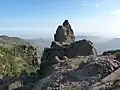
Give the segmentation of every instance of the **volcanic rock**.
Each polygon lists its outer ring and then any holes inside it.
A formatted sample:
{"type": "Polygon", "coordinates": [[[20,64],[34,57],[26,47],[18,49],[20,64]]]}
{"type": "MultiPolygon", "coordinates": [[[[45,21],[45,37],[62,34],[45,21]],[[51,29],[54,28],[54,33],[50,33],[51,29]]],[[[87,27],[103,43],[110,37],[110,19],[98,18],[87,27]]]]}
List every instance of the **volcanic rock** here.
{"type": "Polygon", "coordinates": [[[69,24],[68,20],[65,20],[63,24],[63,26],[58,26],[57,31],[56,29],[56,34],[54,36],[54,41],[57,41],[62,43],[63,42],[70,43],[75,41],[75,36],[70,24],[69,24]]]}
{"type": "Polygon", "coordinates": [[[79,41],[74,42],[74,39],[76,39],[71,37],[75,37],[74,34],[73,29],[72,31],[71,26],[68,21],[69,20],[65,20],[63,24],[63,26],[59,26],[56,32],[55,36],[54,40],[55,38],[55,40],[51,42],[51,44],[50,48],[45,48],[43,54],[42,59],[41,57],[40,73],[40,74],[44,76],[49,75],[52,71],[52,70],[51,66],[58,63],[58,62],[62,62],[61,60],[67,59],[79,56],[87,56],[94,55],[96,56],[97,54],[96,49],[94,47],[92,42],[84,39],[79,41]],[[62,39],[65,38],[67,39],[62,39]]]}
{"type": "MultiPolygon", "coordinates": [[[[40,79],[33,89],[34,90],[89,90],[90,86],[94,86],[93,85],[101,80],[117,69],[120,64],[118,61],[118,63],[114,62],[114,59],[110,59],[105,57],[84,56],[80,56],[78,57],[69,59],[65,59],[64,62],[61,62],[53,65],[50,67],[53,67],[53,70],[50,75],[49,75],[44,78],[40,79]],[[86,60],[86,62],[82,62],[86,60]],[[78,67],[80,66],[81,68],[78,67]],[[111,62],[112,60],[112,64],[111,62]]],[[[106,89],[102,89],[103,90],[108,90],[106,89]]],[[[100,90],[100,89],[96,89],[96,90],[100,90]]],[[[119,74],[118,76],[120,76],[119,74]]],[[[91,90],[93,90],[92,88],[91,90]]]]}
{"type": "Polygon", "coordinates": [[[47,75],[51,73],[51,66],[57,63],[59,63],[57,62],[66,58],[64,57],[71,58],[79,56],[87,56],[92,55],[96,56],[97,54],[96,50],[91,42],[86,40],[79,40],[81,41],[77,41],[73,43],[69,44],[62,44],[59,42],[53,42],[52,41],[51,48],[46,48],[44,51],[43,55],[41,59],[41,63],[40,68],[41,75],[43,74],[44,77],[46,73],[46,75],[47,75]],[[57,56],[57,60],[56,58],[57,56]]]}

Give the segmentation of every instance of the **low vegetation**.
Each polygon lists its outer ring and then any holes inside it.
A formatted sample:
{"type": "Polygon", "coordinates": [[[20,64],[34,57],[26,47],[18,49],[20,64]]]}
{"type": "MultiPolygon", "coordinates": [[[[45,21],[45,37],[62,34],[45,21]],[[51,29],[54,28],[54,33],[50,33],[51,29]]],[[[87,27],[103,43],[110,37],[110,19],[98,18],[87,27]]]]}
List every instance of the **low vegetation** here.
{"type": "Polygon", "coordinates": [[[4,76],[17,76],[21,74],[28,74],[35,71],[36,67],[35,65],[33,66],[34,61],[35,59],[34,57],[36,53],[36,48],[32,47],[34,46],[20,45],[0,45],[0,71],[1,69],[0,73],[0,77],[1,75],[4,76]]]}

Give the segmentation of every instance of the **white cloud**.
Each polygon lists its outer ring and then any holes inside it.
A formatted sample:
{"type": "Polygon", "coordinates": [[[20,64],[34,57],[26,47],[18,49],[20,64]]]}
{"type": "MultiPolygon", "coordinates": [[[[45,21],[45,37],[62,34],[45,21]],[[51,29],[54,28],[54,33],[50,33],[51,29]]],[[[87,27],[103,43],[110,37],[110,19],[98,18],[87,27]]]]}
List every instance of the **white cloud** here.
{"type": "Polygon", "coordinates": [[[85,4],[82,5],[87,6],[86,2],[85,4]]]}
{"type": "Polygon", "coordinates": [[[109,17],[118,18],[120,18],[120,9],[118,9],[109,13],[109,17]]]}
{"type": "Polygon", "coordinates": [[[119,26],[120,22],[120,19],[111,19],[104,17],[99,17],[101,18],[96,19],[98,18],[93,18],[90,20],[82,21],[82,22],[78,20],[79,21],[74,21],[72,22],[74,27],[74,29],[76,33],[77,34],[81,34],[82,32],[87,33],[91,35],[95,35],[96,37],[96,35],[100,36],[109,37],[120,37],[120,24],[119,26]]]}
{"type": "Polygon", "coordinates": [[[95,5],[95,7],[99,7],[99,5],[95,5]]]}

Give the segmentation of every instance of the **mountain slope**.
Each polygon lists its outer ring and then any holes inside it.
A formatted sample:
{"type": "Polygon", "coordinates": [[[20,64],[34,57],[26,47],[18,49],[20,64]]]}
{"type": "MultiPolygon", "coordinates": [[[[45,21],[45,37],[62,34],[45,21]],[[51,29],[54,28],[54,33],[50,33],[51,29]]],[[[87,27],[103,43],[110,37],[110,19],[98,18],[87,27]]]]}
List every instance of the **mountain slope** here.
{"type": "Polygon", "coordinates": [[[115,38],[111,40],[107,41],[109,42],[104,43],[109,46],[109,48],[113,49],[114,48],[115,49],[120,48],[120,38],[115,38]]]}
{"type": "Polygon", "coordinates": [[[94,36],[78,36],[77,35],[76,40],[85,39],[89,40],[93,42],[95,47],[96,47],[98,54],[100,54],[104,52],[105,51],[111,50],[120,49],[120,38],[109,38],[94,36]]]}
{"type": "Polygon", "coordinates": [[[42,49],[46,48],[44,47],[49,47],[51,43],[49,42],[52,40],[42,39],[44,38],[40,38],[36,39],[27,39],[26,41],[33,45],[40,47],[42,49]]]}
{"type": "MultiPolygon", "coordinates": [[[[108,38],[97,36],[84,36],[80,35],[82,36],[76,36],[76,41],[80,40],[85,39],[89,40],[93,42],[95,47],[97,50],[98,54],[100,54],[104,52],[104,51],[118,49],[120,48],[119,43],[120,45],[120,38],[108,38]]],[[[43,50],[45,47],[49,47],[50,45],[50,41],[51,41],[53,40],[48,40],[41,38],[37,38],[39,39],[29,39],[25,41],[27,41],[33,45],[35,45],[39,47],[43,50]]]]}
{"type": "Polygon", "coordinates": [[[0,67],[1,73],[0,71],[0,76],[13,76],[20,75],[22,73],[29,73],[34,71],[36,67],[37,66],[32,65],[35,64],[36,64],[37,61],[34,60],[37,60],[37,56],[36,56],[38,52],[37,48],[29,44],[31,43],[27,42],[23,39],[16,37],[11,37],[3,35],[4,36],[0,36],[0,67]]]}
{"type": "Polygon", "coordinates": [[[3,35],[4,36],[0,36],[0,44],[12,44],[23,45],[21,44],[29,45],[29,42],[28,42],[23,39],[16,37],[11,37],[3,35]]]}
{"type": "Polygon", "coordinates": [[[111,38],[107,38],[98,36],[84,36],[80,35],[82,36],[76,36],[76,40],[86,39],[92,41],[94,43],[103,43],[108,41],[112,39],[111,38]]]}
{"type": "Polygon", "coordinates": [[[35,59],[31,56],[35,53],[36,53],[36,49],[34,47],[23,45],[13,45],[15,46],[11,45],[0,45],[0,71],[1,69],[0,75],[5,76],[13,76],[20,75],[22,73],[29,73],[34,71],[35,70],[35,66],[34,68],[32,61],[35,59]]]}

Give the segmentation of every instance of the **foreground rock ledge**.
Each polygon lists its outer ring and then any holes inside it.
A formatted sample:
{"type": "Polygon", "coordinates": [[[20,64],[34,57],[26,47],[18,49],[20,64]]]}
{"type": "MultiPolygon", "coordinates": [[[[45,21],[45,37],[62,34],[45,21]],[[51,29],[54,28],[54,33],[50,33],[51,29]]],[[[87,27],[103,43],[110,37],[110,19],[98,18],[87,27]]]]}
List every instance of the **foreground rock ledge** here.
{"type": "MultiPolygon", "coordinates": [[[[111,59],[104,57],[85,56],[84,56],[79,56],[79,57],[68,59],[64,59],[64,61],[62,62],[60,62],[51,66],[53,69],[52,73],[46,77],[39,80],[38,82],[33,89],[34,90],[89,90],[89,87],[92,86],[96,83],[100,81],[111,73],[115,71],[119,66],[120,62],[117,61],[113,59],[111,59]]],[[[101,90],[105,90],[107,89],[103,89],[101,90]]],[[[116,75],[119,76],[120,76],[120,75],[116,75]]],[[[95,89],[98,90],[100,89],[95,89]]]]}

